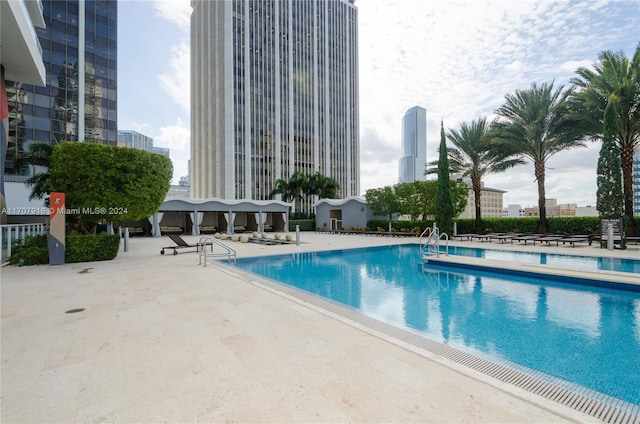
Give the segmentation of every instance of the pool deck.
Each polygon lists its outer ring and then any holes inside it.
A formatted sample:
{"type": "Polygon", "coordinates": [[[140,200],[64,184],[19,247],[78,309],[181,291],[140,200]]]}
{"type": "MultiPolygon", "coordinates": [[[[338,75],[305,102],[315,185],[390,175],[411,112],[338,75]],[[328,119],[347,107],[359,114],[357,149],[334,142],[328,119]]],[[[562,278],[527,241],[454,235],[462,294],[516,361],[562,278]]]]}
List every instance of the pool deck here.
{"type": "MultiPolygon", "coordinates": [[[[593,417],[495,379],[355,321],[258,279],[250,279],[236,269],[217,263],[199,267],[197,252],[184,249],[177,255],[159,255],[162,247],[173,245],[168,238],[131,238],[128,252],[120,252],[116,260],[51,266],[7,267],[1,268],[1,423],[142,422],[278,422],[472,422],[479,423],[600,422],[593,417]],[[82,307],[82,312],[64,313],[82,307]]],[[[416,242],[417,238],[407,238],[301,233],[301,245],[268,245],[229,242],[240,258],[258,256],[416,242]]],[[[639,246],[613,251],[580,244],[575,247],[519,246],[453,241],[449,244],[573,254],[640,258],[639,246]]],[[[183,237],[190,243],[198,237],[183,237]]]]}

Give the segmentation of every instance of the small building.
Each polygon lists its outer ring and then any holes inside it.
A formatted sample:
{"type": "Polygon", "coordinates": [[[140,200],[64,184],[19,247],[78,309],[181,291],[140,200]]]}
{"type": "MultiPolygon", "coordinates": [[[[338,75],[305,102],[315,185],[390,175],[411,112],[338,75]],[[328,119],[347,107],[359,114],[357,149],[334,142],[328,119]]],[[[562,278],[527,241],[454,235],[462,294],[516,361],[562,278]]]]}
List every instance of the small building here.
{"type": "Polygon", "coordinates": [[[388,219],[388,217],[375,215],[370,206],[363,197],[357,196],[353,196],[343,199],[322,199],[315,203],[316,217],[316,228],[322,230],[331,230],[333,231],[354,228],[363,228],[367,226],[367,222],[371,220],[379,220],[388,219]]]}

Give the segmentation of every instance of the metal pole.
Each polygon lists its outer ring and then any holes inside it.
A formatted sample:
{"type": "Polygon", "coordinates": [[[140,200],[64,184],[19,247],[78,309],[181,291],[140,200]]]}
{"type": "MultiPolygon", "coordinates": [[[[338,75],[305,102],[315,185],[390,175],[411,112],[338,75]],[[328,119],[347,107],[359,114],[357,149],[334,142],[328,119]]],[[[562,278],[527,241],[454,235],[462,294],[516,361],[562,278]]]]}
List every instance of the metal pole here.
{"type": "Polygon", "coordinates": [[[613,240],[614,234],[613,229],[613,225],[612,223],[608,223],[607,230],[607,249],[609,250],[613,250],[614,248],[614,238],[613,240]]]}
{"type": "Polygon", "coordinates": [[[129,236],[129,230],[127,226],[124,231],[124,252],[128,252],[129,236]]]}
{"type": "Polygon", "coordinates": [[[299,225],[296,225],[296,245],[299,245],[300,243],[300,232],[299,225]]]}

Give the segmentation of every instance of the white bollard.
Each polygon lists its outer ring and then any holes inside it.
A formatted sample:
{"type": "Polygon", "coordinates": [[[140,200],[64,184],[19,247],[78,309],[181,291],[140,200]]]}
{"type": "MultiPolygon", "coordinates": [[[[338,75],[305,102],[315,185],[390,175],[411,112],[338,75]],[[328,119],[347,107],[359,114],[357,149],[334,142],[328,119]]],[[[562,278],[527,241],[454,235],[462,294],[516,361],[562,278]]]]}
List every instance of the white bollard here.
{"type": "Polygon", "coordinates": [[[614,235],[613,228],[613,224],[609,222],[607,229],[607,249],[609,250],[613,250],[614,248],[614,241],[613,237],[614,235]]]}
{"type": "Polygon", "coordinates": [[[299,245],[300,243],[300,232],[299,225],[296,225],[296,245],[299,245]]]}

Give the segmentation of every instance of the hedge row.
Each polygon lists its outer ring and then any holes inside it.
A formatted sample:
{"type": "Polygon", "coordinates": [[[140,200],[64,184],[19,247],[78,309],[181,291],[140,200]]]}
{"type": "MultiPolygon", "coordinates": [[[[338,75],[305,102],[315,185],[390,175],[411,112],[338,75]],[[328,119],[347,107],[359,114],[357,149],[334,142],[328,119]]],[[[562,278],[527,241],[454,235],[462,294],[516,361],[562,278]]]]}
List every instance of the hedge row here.
{"type": "MultiPolygon", "coordinates": [[[[67,235],[65,246],[65,263],[90,262],[94,261],[111,260],[116,257],[119,249],[120,241],[120,236],[117,234],[99,233],[101,234],[79,235],[67,235]]],[[[40,235],[25,238],[24,240],[18,240],[13,248],[12,256],[10,258],[10,263],[16,265],[22,259],[24,265],[49,264],[48,240],[47,235],[40,235]]]]}
{"type": "MultiPolygon", "coordinates": [[[[573,217],[548,217],[549,229],[549,233],[562,234],[599,234],[599,217],[573,217]]],[[[538,217],[504,218],[500,217],[498,218],[484,218],[482,219],[484,233],[495,232],[500,232],[507,233],[511,232],[524,233],[537,233],[537,229],[538,217]]],[[[391,221],[393,231],[410,231],[418,226],[422,232],[425,228],[433,226],[433,220],[427,220],[423,221],[391,221]]],[[[455,219],[458,234],[475,233],[475,219],[455,219]]],[[[372,220],[367,223],[367,227],[374,231],[379,227],[386,230],[389,224],[389,220],[372,220]]],[[[640,236],[640,216],[634,217],[634,224],[635,236],[640,236]]]]}

